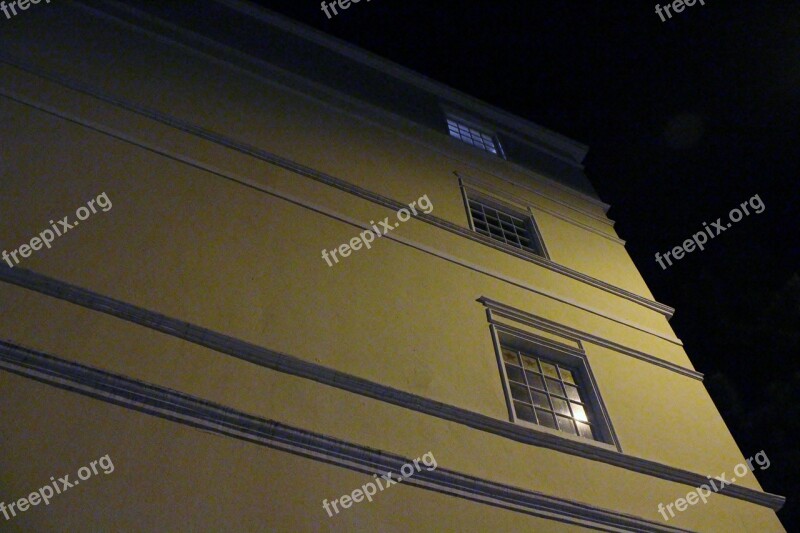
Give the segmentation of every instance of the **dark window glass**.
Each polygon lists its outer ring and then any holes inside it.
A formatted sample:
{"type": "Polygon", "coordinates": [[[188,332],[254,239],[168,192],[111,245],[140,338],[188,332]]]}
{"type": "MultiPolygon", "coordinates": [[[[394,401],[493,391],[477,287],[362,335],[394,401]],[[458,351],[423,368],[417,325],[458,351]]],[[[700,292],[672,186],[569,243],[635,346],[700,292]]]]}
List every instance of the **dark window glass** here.
{"type": "Polygon", "coordinates": [[[578,373],[573,369],[565,368],[558,363],[544,359],[532,353],[527,353],[503,346],[502,355],[509,381],[507,385],[510,391],[517,419],[536,424],[593,440],[597,438],[586,399],[575,377],[578,373]]]}

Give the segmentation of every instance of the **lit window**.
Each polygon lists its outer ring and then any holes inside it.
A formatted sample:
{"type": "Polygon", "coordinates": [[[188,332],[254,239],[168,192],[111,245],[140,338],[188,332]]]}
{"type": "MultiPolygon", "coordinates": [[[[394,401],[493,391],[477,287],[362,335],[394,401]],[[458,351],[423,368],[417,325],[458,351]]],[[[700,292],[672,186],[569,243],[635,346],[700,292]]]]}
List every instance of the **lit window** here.
{"type": "Polygon", "coordinates": [[[601,433],[597,430],[593,421],[586,391],[582,389],[577,370],[527,352],[505,346],[501,346],[507,389],[511,397],[515,418],[520,421],[537,425],[593,440],[597,440],[601,433]]]}
{"type": "Polygon", "coordinates": [[[450,135],[460,140],[478,148],[496,155],[502,155],[500,150],[499,143],[493,135],[481,131],[451,118],[447,118],[447,122],[450,135]]]}
{"type": "Polygon", "coordinates": [[[480,201],[473,198],[467,198],[471,223],[475,231],[499,241],[544,256],[543,248],[532,217],[485,201],[480,201]]]}

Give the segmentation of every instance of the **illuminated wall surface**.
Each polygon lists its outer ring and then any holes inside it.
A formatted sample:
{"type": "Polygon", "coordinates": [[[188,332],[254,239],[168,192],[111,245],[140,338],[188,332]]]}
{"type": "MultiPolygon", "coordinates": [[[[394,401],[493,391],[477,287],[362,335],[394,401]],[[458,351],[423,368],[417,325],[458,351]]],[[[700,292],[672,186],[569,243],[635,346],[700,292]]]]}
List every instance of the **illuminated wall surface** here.
{"type": "Polygon", "coordinates": [[[752,472],[736,476],[735,467],[746,463],[669,323],[672,309],[654,300],[580,167],[586,147],[264,11],[200,1],[207,17],[153,4],[148,14],[120,3],[55,1],[35,5],[0,24],[0,247],[11,254],[0,265],[0,497],[10,518],[0,515],[0,530],[417,531],[783,531],[775,514],[784,498],[763,492],[752,472]],[[369,502],[354,492],[426,455],[406,480],[378,490],[369,502]],[[694,504],[688,494],[723,472],[737,480],[694,504]],[[485,134],[475,147],[448,134],[447,118],[485,134]],[[494,235],[483,207],[522,218],[494,235]],[[383,221],[393,229],[366,245],[358,236],[383,221]],[[498,241],[513,232],[534,239],[527,247],[498,241]],[[549,409],[567,414],[558,429],[548,428],[549,409]],[[417,215],[397,213],[415,201],[417,215]]]}

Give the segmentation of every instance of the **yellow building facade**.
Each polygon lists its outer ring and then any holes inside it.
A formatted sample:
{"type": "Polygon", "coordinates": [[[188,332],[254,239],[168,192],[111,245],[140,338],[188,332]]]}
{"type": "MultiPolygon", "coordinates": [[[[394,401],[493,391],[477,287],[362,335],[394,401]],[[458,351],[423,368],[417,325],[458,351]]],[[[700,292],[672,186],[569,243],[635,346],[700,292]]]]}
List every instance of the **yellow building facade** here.
{"type": "Polygon", "coordinates": [[[784,531],[775,514],[784,498],[764,492],[751,471],[694,504],[687,495],[748,461],[735,443],[669,322],[673,309],[654,300],[582,170],[585,146],[248,3],[208,0],[181,7],[97,0],[39,3],[2,22],[0,29],[0,217],[0,414],[0,502],[5,503],[2,530],[419,531],[784,531]]]}

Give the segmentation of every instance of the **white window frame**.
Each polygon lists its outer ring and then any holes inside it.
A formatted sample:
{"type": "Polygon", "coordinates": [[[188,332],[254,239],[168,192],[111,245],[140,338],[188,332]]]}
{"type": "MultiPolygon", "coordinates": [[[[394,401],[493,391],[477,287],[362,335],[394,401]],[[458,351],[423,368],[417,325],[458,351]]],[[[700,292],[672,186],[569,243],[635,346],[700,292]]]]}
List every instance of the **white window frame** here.
{"type": "Polygon", "coordinates": [[[617,451],[621,449],[584,351],[527,332],[510,326],[492,322],[490,327],[510,421],[518,425],[573,441],[590,444],[617,451]],[[587,396],[581,399],[589,409],[592,425],[596,432],[595,439],[590,439],[523,420],[517,418],[510,389],[509,380],[502,354],[503,346],[509,346],[524,352],[530,352],[545,359],[567,367],[577,375],[581,392],[587,396]]]}
{"type": "Polygon", "coordinates": [[[461,183],[462,194],[470,228],[474,232],[489,238],[498,243],[542,257],[549,259],[549,255],[530,206],[526,209],[514,206],[468,187],[461,183]],[[477,229],[470,204],[470,200],[474,201],[506,214],[526,221],[530,235],[530,240],[537,245],[538,250],[509,244],[493,235],[487,235],[477,229]]]}

